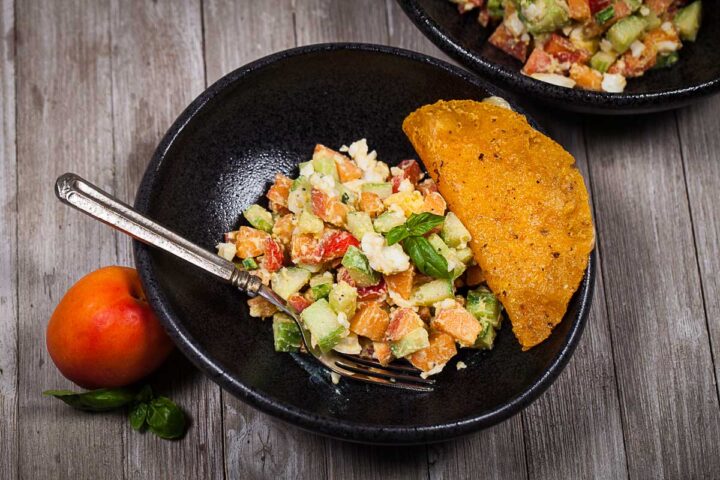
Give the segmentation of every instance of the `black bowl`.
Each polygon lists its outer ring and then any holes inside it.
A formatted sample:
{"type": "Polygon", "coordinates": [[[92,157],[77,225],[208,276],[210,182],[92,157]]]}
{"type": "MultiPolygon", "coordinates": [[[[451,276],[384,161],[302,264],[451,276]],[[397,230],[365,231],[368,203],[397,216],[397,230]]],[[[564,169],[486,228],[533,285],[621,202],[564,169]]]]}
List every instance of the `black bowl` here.
{"type": "Polygon", "coordinates": [[[604,114],[628,114],[668,110],[686,105],[706,95],[720,90],[720,47],[720,10],[709,5],[705,5],[703,23],[696,42],[686,42],[680,52],[680,60],[673,68],[647,72],[643,77],[629,79],[626,90],[619,94],[563,88],[533,79],[521,73],[522,63],[494,47],[486,41],[493,28],[484,28],[477,21],[477,13],[459,14],[455,5],[446,0],[397,0],[405,12],[427,37],[454,59],[486,78],[514,91],[560,108],[589,113],[604,114]]]}
{"type": "MultiPolygon", "coordinates": [[[[205,91],[180,116],[160,143],[144,176],[136,200],[137,209],[211,251],[225,232],[237,228],[243,208],[260,200],[277,171],[296,176],[298,163],[309,158],[316,142],[336,147],[363,137],[390,164],[415,155],[401,130],[402,119],[417,107],[441,99],[478,99],[503,92],[451,65],[407,51],[372,45],[318,45],[280,52],[232,72],[205,91]]],[[[475,431],[503,420],[530,403],[556,378],[577,344],[587,315],[593,286],[594,262],[592,258],[581,286],[571,302],[566,318],[545,343],[523,354],[507,323],[500,332],[493,352],[462,352],[468,368],[457,371],[454,360],[439,377],[436,392],[419,394],[348,381],[333,386],[327,373],[306,357],[274,352],[270,322],[249,318],[244,295],[191,266],[157,250],[135,243],[135,259],[149,300],[176,344],[187,357],[222,387],[261,410],[306,429],[342,439],[385,444],[436,441],[475,431]]]]}

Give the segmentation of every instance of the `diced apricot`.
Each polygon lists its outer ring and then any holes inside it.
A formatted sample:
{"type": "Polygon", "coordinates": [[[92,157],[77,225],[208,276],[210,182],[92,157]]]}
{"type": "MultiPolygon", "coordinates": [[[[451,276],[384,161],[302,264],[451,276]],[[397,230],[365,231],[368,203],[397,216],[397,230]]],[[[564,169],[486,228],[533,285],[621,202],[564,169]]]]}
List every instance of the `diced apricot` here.
{"type": "Polygon", "coordinates": [[[481,326],[475,317],[464,308],[458,306],[452,308],[441,310],[431,322],[431,326],[435,329],[453,336],[462,346],[470,346],[474,344],[481,330],[481,326]]]}
{"type": "Polygon", "coordinates": [[[249,258],[256,257],[264,253],[265,245],[265,240],[270,237],[266,232],[247,226],[241,226],[238,231],[236,237],[236,255],[240,258],[244,259],[249,258]]]}
{"type": "Polygon", "coordinates": [[[444,199],[441,194],[437,192],[433,192],[425,196],[423,205],[422,210],[424,212],[429,212],[437,215],[444,216],[447,205],[444,199]]]}
{"type": "Polygon", "coordinates": [[[381,365],[385,366],[392,362],[393,358],[389,343],[385,342],[373,342],[373,356],[381,365]]]}
{"type": "Polygon", "coordinates": [[[490,43],[501,50],[523,62],[526,60],[529,43],[529,39],[525,40],[516,37],[506,28],[504,24],[500,24],[488,39],[489,43],[490,43]]]}
{"type": "Polygon", "coordinates": [[[374,341],[380,341],[384,339],[384,335],[390,321],[388,313],[381,307],[379,303],[371,302],[366,304],[356,312],[350,322],[350,331],[360,336],[367,337],[374,341]]]}
{"type": "Polygon", "coordinates": [[[249,308],[249,316],[259,318],[265,318],[270,317],[278,310],[275,306],[263,298],[258,296],[253,298],[252,298],[247,301],[249,308]]]}
{"type": "Polygon", "coordinates": [[[425,324],[415,311],[409,308],[401,308],[393,312],[385,334],[386,339],[390,341],[397,341],[412,331],[425,326],[425,324]]]}
{"type": "Polygon", "coordinates": [[[367,213],[372,217],[374,217],[383,212],[385,208],[382,199],[376,193],[370,192],[361,192],[359,200],[358,206],[360,210],[367,213]]]}
{"type": "Polygon", "coordinates": [[[293,263],[298,264],[316,265],[322,262],[322,252],[320,248],[320,241],[310,234],[299,234],[293,236],[291,242],[291,259],[293,263]]]}
{"type": "Polygon", "coordinates": [[[313,188],[311,192],[311,198],[313,213],[323,220],[337,226],[343,226],[346,221],[347,214],[349,211],[349,207],[341,202],[337,199],[330,196],[321,190],[313,188]]]}
{"type": "Polygon", "coordinates": [[[272,230],[272,235],[285,246],[289,246],[292,238],[292,234],[295,227],[294,216],[291,214],[287,214],[278,218],[275,223],[272,230]]]}
{"type": "Polygon", "coordinates": [[[272,202],[282,207],[287,207],[290,188],[292,184],[292,180],[284,175],[277,173],[275,179],[275,183],[270,188],[266,196],[272,202]]]}
{"type": "Polygon", "coordinates": [[[413,285],[414,269],[411,268],[405,271],[391,275],[384,275],[385,281],[389,289],[395,292],[405,299],[409,299],[410,297],[413,285]]]}
{"type": "Polygon", "coordinates": [[[630,15],[632,12],[627,2],[623,1],[615,1],[613,7],[614,5],[614,15],[611,21],[616,22],[621,19],[630,15]]]}
{"type": "Polygon", "coordinates": [[[412,354],[409,359],[413,366],[425,372],[427,372],[439,366],[444,365],[452,358],[456,355],[457,351],[454,338],[450,335],[444,332],[432,331],[429,337],[429,346],[412,354]]]}
{"type": "Polygon", "coordinates": [[[339,178],[341,183],[343,183],[362,178],[362,171],[353,161],[348,158],[341,155],[340,157],[335,157],[335,162],[339,178]]]}
{"type": "Polygon", "coordinates": [[[557,34],[553,33],[544,45],[544,51],[552,56],[562,63],[584,63],[588,61],[590,54],[586,51],[575,46],[567,39],[557,34]]]}
{"type": "Polygon", "coordinates": [[[602,88],[602,74],[598,71],[584,65],[578,64],[573,64],[570,70],[570,78],[574,80],[579,87],[588,90],[600,91],[602,88]]]}
{"type": "Polygon", "coordinates": [[[589,0],[568,0],[569,11],[569,15],[571,19],[582,21],[589,20],[591,15],[589,0]]]}

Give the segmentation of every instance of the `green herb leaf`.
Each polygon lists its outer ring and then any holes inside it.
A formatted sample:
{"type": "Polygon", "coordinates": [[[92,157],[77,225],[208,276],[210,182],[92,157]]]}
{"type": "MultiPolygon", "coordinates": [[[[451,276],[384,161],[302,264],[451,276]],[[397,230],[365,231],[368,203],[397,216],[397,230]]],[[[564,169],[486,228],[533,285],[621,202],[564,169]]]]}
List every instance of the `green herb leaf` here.
{"type": "Polygon", "coordinates": [[[129,404],[135,401],[136,394],[131,390],[123,388],[118,388],[114,389],[100,389],[82,393],[78,393],[67,390],[46,390],[43,395],[57,398],[74,408],[81,410],[96,412],[100,412],[114,410],[129,404]]]}
{"type": "Polygon", "coordinates": [[[346,204],[348,203],[350,198],[348,194],[344,192],[341,197],[341,201],[342,203],[346,204]]]}
{"type": "Polygon", "coordinates": [[[602,25],[614,17],[615,13],[613,4],[595,14],[595,18],[598,24],[602,25]]]}
{"type": "Polygon", "coordinates": [[[437,278],[450,278],[452,272],[448,272],[448,264],[446,259],[435,250],[425,237],[417,236],[413,236],[405,239],[402,244],[404,251],[409,255],[413,262],[422,273],[437,278]]]}
{"type": "Polygon", "coordinates": [[[176,404],[166,397],[161,396],[152,400],[149,404],[146,420],[149,430],[164,439],[175,439],[181,437],[185,431],[186,421],[184,413],[176,404]]]}
{"type": "Polygon", "coordinates": [[[437,226],[441,225],[444,221],[444,217],[427,212],[417,214],[412,214],[408,220],[402,225],[397,226],[391,229],[386,236],[388,245],[392,245],[401,241],[411,236],[421,236],[428,232],[437,226]]]}
{"type": "Polygon", "coordinates": [[[130,423],[132,428],[137,431],[141,431],[144,427],[146,423],[146,420],[149,408],[148,403],[142,402],[136,405],[131,411],[129,417],[130,423]]]}
{"type": "Polygon", "coordinates": [[[153,393],[152,389],[150,385],[146,385],[141,388],[141,389],[136,395],[135,400],[138,402],[146,402],[150,401],[153,397],[153,393]]]}

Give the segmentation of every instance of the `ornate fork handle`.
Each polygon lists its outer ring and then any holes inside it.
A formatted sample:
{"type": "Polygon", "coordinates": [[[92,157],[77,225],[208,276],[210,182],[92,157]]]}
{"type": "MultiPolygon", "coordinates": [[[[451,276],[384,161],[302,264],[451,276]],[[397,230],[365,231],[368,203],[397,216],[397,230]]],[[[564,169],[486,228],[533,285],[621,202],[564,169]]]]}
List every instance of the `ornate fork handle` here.
{"type": "MultiPolygon", "coordinates": [[[[206,250],[153,221],[124,203],[73,173],[65,173],[58,178],[56,184],[56,194],[61,201],[118,230],[142,242],[161,249],[207,271],[253,296],[259,294],[266,298],[270,292],[262,284],[258,277],[237,269],[234,264],[206,250]]],[[[267,299],[274,303],[277,302],[277,298],[267,299]]]]}

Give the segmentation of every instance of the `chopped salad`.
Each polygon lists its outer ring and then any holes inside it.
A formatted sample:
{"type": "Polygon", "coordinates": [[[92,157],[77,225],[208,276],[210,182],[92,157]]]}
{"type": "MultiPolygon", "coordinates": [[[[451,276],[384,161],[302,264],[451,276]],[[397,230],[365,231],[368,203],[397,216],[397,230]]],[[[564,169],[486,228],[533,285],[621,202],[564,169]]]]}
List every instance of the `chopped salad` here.
{"type": "MultiPolygon", "coordinates": [[[[365,138],[335,151],[318,144],[310,160],[300,164],[298,178],[292,179],[279,173],[266,195],[270,208],[252,205],[242,213],[249,224],[225,234],[224,241],[217,246],[218,254],[260,278],[294,309],[311,335],[313,345],[325,352],[334,351],[373,358],[385,365],[396,359],[406,359],[426,375],[438,374],[460,348],[491,349],[502,318],[500,302],[488,288],[468,246],[471,236],[463,224],[448,208],[432,179],[425,177],[417,160],[403,160],[395,168],[377,159],[376,151],[369,151],[365,138]]],[[[248,300],[251,317],[272,318],[275,351],[296,352],[302,349],[301,333],[294,322],[261,297],[248,300]]]]}
{"type": "Polygon", "coordinates": [[[524,63],[523,73],[533,78],[564,87],[619,93],[625,90],[626,78],[642,76],[648,70],[670,67],[676,63],[684,41],[694,42],[701,24],[702,2],[682,0],[449,0],[457,4],[461,14],[479,8],[478,20],[483,26],[497,25],[488,42],[524,63]]]}

